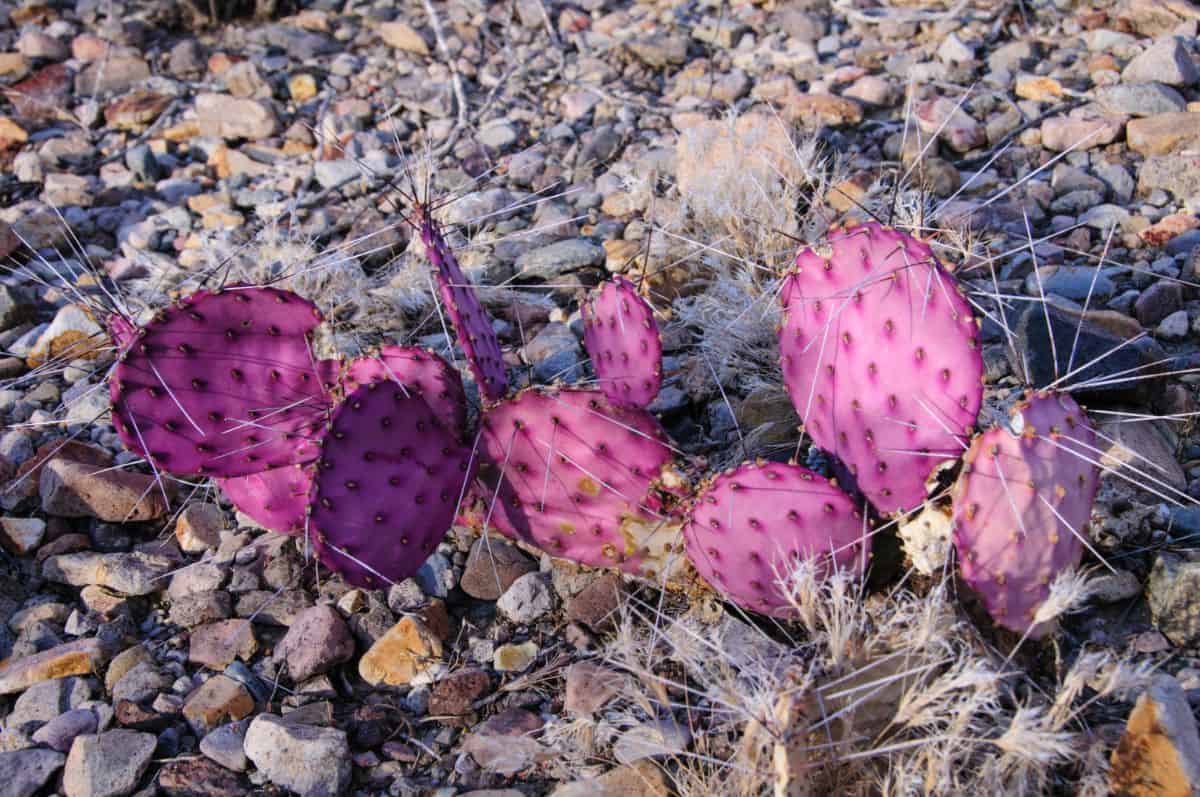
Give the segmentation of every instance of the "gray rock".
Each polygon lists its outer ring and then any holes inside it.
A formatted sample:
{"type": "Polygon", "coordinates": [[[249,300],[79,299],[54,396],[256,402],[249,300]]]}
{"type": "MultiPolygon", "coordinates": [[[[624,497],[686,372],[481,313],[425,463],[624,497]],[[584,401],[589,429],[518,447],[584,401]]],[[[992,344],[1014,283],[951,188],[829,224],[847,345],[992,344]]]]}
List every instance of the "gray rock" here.
{"type": "Polygon", "coordinates": [[[274,714],[261,714],[252,721],[245,735],[244,748],[246,756],[265,777],[276,785],[304,794],[320,794],[337,795],[349,786],[351,774],[350,752],[345,732],[329,728],[292,724],[274,714]]]}
{"type": "Polygon", "coordinates": [[[363,176],[363,168],[352,159],[336,159],[335,160],[317,161],[314,165],[314,176],[321,188],[329,188],[351,182],[363,176]]]}
{"type": "Polygon", "coordinates": [[[1145,290],[1134,304],[1134,315],[1141,324],[1146,327],[1154,326],[1182,307],[1182,288],[1177,282],[1160,281],[1155,283],[1145,290]]]}
{"type": "Polygon", "coordinates": [[[524,253],[516,261],[517,272],[523,277],[547,280],[578,270],[591,267],[596,268],[603,266],[606,259],[606,254],[603,248],[585,239],[569,239],[550,244],[524,253]]]}
{"type": "Polygon", "coordinates": [[[35,732],[32,737],[33,741],[62,753],[68,752],[75,738],[84,734],[95,734],[99,729],[97,716],[91,709],[82,707],[70,710],[49,721],[35,732]]]}
{"type": "Polygon", "coordinates": [[[73,586],[102,586],[125,595],[146,595],[163,589],[166,585],[165,576],[175,564],[172,559],[139,552],[118,553],[81,552],[50,557],[46,560],[42,569],[42,576],[48,580],[73,586]]]}
{"type": "Polygon", "coordinates": [[[1170,553],[1162,553],[1157,558],[1152,568],[1146,587],[1146,597],[1155,626],[1174,644],[1181,647],[1190,647],[1200,643],[1200,562],[1170,553]]]}
{"type": "Polygon", "coordinates": [[[6,727],[17,728],[36,723],[45,723],[91,699],[93,691],[88,681],[77,676],[39,682],[31,686],[18,697],[11,712],[5,720],[6,727]]]}
{"type": "Polygon", "coordinates": [[[246,731],[249,726],[249,720],[242,720],[217,727],[204,736],[200,742],[199,749],[202,754],[224,767],[237,772],[244,772],[249,764],[243,748],[246,731]]]}
{"type": "Polygon", "coordinates": [[[685,752],[691,741],[691,734],[687,727],[668,717],[647,722],[624,731],[614,744],[613,749],[614,757],[625,765],[644,758],[664,756],[676,756],[685,752]]]}
{"type": "Polygon", "coordinates": [[[201,135],[221,137],[227,139],[261,139],[275,134],[279,126],[278,120],[272,108],[266,102],[254,99],[240,99],[225,94],[205,93],[197,96],[195,105],[196,119],[201,135]]]}
{"type": "Polygon", "coordinates": [[[1137,190],[1140,195],[1148,195],[1157,189],[1166,191],[1178,199],[1183,200],[1200,195],[1200,155],[1179,153],[1147,157],[1142,163],[1138,175],[1137,190]]]}
{"type": "Polygon", "coordinates": [[[1092,303],[1102,303],[1108,300],[1116,289],[1111,279],[1098,272],[1096,267],[1054,266],[1044,266],[1039,269],[1041,286],[1039,290],[1038,276],[1031,272],[1026,278],[1024,288],[1027,295],[1039,297],[1040,293],[1053,294],[1082,303],[1091,293],[1092,303]]]}
{"type": "Polygon", "coordinates": [[[1180,340],[1187,336],[1189,329],[1189,320],[1187,311],[1181,309],[1170,314],[1159,323],[1155,330],[1156,336],[1169,340],[1180,340]]]}
{"type": "Polygon", "coordinates": [[[0,752],[0,797],[30,797],[39,791],[63,765],[66,757],[60,752],[41,749],[25,749],[16,751],[0,752]]]}
{"type": "Polygon", "coordinates": [[[0,285],[0,330],[7,330],[32,318],[34,307],[16,294],[10,286],[0,285]]]}
{"type": "Polygon", "coordinates": [[[1172,86],[1192,86],[1200,76],[1188,50],[1181,40],[1173,36],[1158,40],[1142,53],[1131,60],[1122,71],[1122,81],[1126,83],[1142,83],[1156,81],[1172,86]]]}
{"type": "Polygon", "coordinates": [[[134,792],[153,755],[157,742],[155,735],[130,730],[118,729],[95,735],[83,735],[76,738],[67,757],[63,777],[63,788],[67,797],[117,797],[134,792]]]}
{"type": "Polygon", "coordinates": [[[511,621],[523,625],[531,623],[541,617],[554,608],[555,596],[547,577],[543,573],[530,572],[515,580],[497,601],[497,609],[511,621]]]}
{"type": "Polygon", "coordinates": [[[1126,115],[1138,117],[1146,117],[1164,113],[1182,111],[1186,109],[1186,100],[1174,89],[1157,82],[1125,83],[1097,88],[1094,93],[1094,99],[1098,106],[1107,113],[1115,115],[1126,115]]]}
{"type": "Polygon", "coordinates": [[[423,563],[414,576],[414,580],[418,583],[425,595],[445,599],[456,584],[456,575],[449,559],[441,553],[434,553],[423,563]]]}
{"type": "Polygon", "coordinates": [[[1095,174],[1107,185],[1113,196],[1112,198],[1119,203],[1128,203],[1132,198],[1136,185],[1134,178],[1125,167],[1118,163],[1103,162],[1094,167],[1095,174]]]}
{"type": "Polygon", "coordinates": [[[579,341],[566,324],[556,322],[545,325],[524,347],[522,351],[524,358],[533,368],[534,381],[541,383],[548,383],[556,381],[575,382],[584,376],[583,364],[585,360],[584,353],[579,341]]]}
{"type": "Polygon", "coordinates": [[[1106,233],[1114,227],[1119,231],[1125,230],[1131,222],[1132,214],[1126,209],[1114,204],[1103,204],[1090,207],[1078,220],[1083,224],[1106,233]]]}
{"type": "Polygon", "coordinates": [[[355,644],[348,627],[336,609],[327,605],[319,605],[303,611],[291,625],[283,639],[276,648],[274,656],[276,662],[286,664],[289,674],[294,682],[298,683],[325,672],[353,657],[355,650],[355,644]]]}
{"type": "Polygon", "coordinates": [[[142,703],[151,699],[160,692],[168,688],[170,684],[170,680],[160,672],[155,665],[144,660],[136,665],[127,672],[114,684],[111,695],[114,702],[126,700],[136,703],[142,703]]]}

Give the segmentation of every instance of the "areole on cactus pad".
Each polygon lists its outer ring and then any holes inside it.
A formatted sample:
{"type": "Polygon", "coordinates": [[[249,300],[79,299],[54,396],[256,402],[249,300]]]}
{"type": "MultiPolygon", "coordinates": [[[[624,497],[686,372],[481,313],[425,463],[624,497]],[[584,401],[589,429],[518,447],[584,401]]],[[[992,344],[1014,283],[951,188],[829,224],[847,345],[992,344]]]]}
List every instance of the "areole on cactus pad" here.
{"type": "Polygon", "coordinates": [[[580,306],[584,329],[584,344],[591,359],[600,389],[615,403],[636,407],[647,407],[658,394],[662,380],[662,342],[652,309],[631,282],[617,275],[580,306]]]}
{"type": "Polygon", "coordinates": [[[480,485],[463,521],[478,529],[492,528],[557,556],[592,566],[609,566],[653,579],[669,571],[680,558],[679,516],[673,511],[686,480],[675,468],[675,454],[656,419],[643,410],[615,405],[600,391],[576,389],[529,389],[485,412],[480,435],[480,485]]]}
{"type": "Polygon", "coordinates": [[[1048,596],[1053,578],[1079,562],[1099,478],[1095,433],[1081,408],[1069,395],[1044,391],[1027,397],[1013,408],[1007,427],[995,427],[977,436],[965,456],[963,468],[953,493],[953,536],[963,579],[981,596],[990,616],[1001,626],[1037,637],[1048,629],[1035,624],[1037,611],[1048,596]]]}
{"type": "Polygon", "coordinates": [[[822,572],[834,567],[864,570],[871,543],[863,513],[850,497],[824,477],[799,465],[770,462],[747,463],[717,476],[698,491],[684,528],[688,556],[701,576],[720,593],[746,609],[782,618],[795,614],[785,588],[792,569],[801,560],[815,560],[822,572]]]}
{"type": "Polygon", "coordinates": [[[380,589],[414,574],[451,527],[465,490],[473,478],[475,465],[470,450],[459,445],[452,431],[415,391],[405,391],[400,385],[385,381],[360,385],[337,406],[325,436],[321,440],[309,498],[310,511],[307,534],[320,561],[355,586],[380,589]]]}
{"type": "Polygon", "coordinates": [[[131,331],[122,326],[119,335],[127,344],[109,383],[114,425],[126,447],[146,457],[159,469],[176,474],[235,477],[311,460],[316,454],[314,441],[327,417],[329,403],[328,368],[314,357],[309,336],[323,320],[315,305],[289,292],[265,287],[232,286],[216,292],[200,291],[165,309],[130,340],[131,331]]]}
{"type": "Polygon", "coordinates": [[[856,485],[882,514],[916,507],[926,498],[926,481],[932,469],[961,455],[981,405],[983,366],[975,320],[954,279],[939,265],[928,245],[899,231],[869,223],[830,234],[827,243],[800,251],[782,289],[784,317],[779,336],[784,380],[792,400],[815,444],[841,458],[854,476],[856,485]]]}

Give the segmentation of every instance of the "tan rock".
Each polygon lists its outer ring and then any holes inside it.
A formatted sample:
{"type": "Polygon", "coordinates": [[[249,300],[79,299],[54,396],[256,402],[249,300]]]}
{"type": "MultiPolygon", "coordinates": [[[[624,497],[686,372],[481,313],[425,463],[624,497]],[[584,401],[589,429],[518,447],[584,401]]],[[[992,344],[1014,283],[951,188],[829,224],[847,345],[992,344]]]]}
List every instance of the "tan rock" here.
{"type": "Polygon", "coordinates": [[[1043,121],[1041,128],[1042,146],[1053,151],[1084,150],[1109,144],[1118,138],[1124,130],[1126,119],[1106,117],[1102,118],[1084,118],[1059,116],[1043,121]]]}
{"type": "Polygon", "coordinates": [[[46,524],[44,520],[37,518],[0,517],[0,546],[15,556],[24,556],[34,552],[40,544],[45,534],[46,524]]]}
{"type": "Polygon", "coordinates": [[[1174,679],[1166,677],[1141,694],[1129,718],[1125,733],[1111,757],[1110,792],[1115,797],[1189,797],[1200,792],[1200,737],[1184,691],[1174,679]]]}
{"type": "Polygon", "coordinates": [[[289,93],[292,99],[297,102],[305,102],[315,97],[318,91],[317,83],[315,79],[312,75],[305,73],[301,73],[291,77],[288,82],[289,93]]]}
{"type": "Polygon", "coordinates": [[[1200,113],[1182,112],[1172,112],[1131,120],[1126,127],[1127,141],[1129,148],[1143,155],[1164,155],[1187,147],[1200,141],[1200,113]]]}
{"type": "Polygon", "coordinates": [[[26,359],[30,368],[35,368],[54,358],[75,359],[93,359],[102,347],[107,345],[106,335],[89,313],[75,304],[63,306],[35,343],[26,359]]]}
{"type": "Polygon", "coordinates": [[[15,52],[0,53],[0,76],[11,77],[22,77],[29,72],[29,62],[22,54],[15,52]]]}
{"type": "Polygon", "coordinates": [[[205,624],[196,628],[190,633],[188,661],[200,664],[214,670],[223,670],[237,658],[248,662],[258,649],[252,622],[248,619],[237,618],[205,624]]]}
{"type": "Polygon", "coordinates": [[[123,470],[105,468],[56,457],[46,464],[39,476],[39,491],[43,510],[48,514],[61,517],[92,517],[111,522],[133,522],[156,519],[165,516],[169,508],[152,475],[123,470]]]}
{"type": "Polygon", "coordinates": [[[834,95],[815,93],[799,94],[788,97],[783,107],[783,112],[787,118],[810,127],[825,126],[841,126],[854,125],[861,121],[863,114],[862,105],[854,100],[834,95]]]}
{"type": "Polygon", "coordinates": [[[1051,102],[1060,98],[1064,95],[1064,89],[1060,82],[1051,77],[1023,74],[1016,77],[1015,92],[1019,98],[1041,102],[1051,102]]]}
{"type": "Polygon", "coordinates": [[[63,644],[39,653],[3,661],[0,665],[0,695],[18,693],[36,683],[76,675],[86,675],[98,670],[103,664],[105,657],[99,640],[91,637],[63,644]]]}
{"type": "Polygon", "coordinates": [[[21,145],[28,141],[28,132],[16,122],[7,117],[0,117],[0,149],[4,149],[21,145]]]}
{"type": "Polygon", "coordinates": [[[521,672],[531,666],[539,650],[538,645],[530,640],[519,644],[505,644],[498,647],[495,651],[493,657],[493,668],[498,672],[521,672]]]}
{"type": "Polygon", "coordinates": [[[154,664],[153,658],[147,649],[141,643],[125,649],[111,660],[105,673],[104,681],[106,691],[111,694],[115,685],[122,677],[139,664],[143,663],[154,664]]]}
{"type": "Polygon", "coordinates": [[[359,673],[364,680],[373,685],[385,684],[392,686],[406,685],[441,661],[443,653],[443,644],[424,622],[411,617],[404,617],[363,655],[359,663],[359,673]]]}
{"type": "Polygon", "coordinates": [[[186,719],[197,729],[211,729],[224,722],[240,720],[254,711],[254,700],[243,685],[225,675],[215,675],[191,693],[184,704],[182,712],[186,719]]]}
{"type": "Polygon", "coordinates": [[[220,542],[220,533],[225,527],[225,520],[222,511],[215,503],[194,503],[186,507],[177,519],[175,527],[175,536],[181,550],[187,553],[200,553],[208,549],[217,547],[220,542]]]}
{"type": "Polygon", "coordinates": [[[425,56],[430,54],[429,46],[424,39],[414,28],[402,21],[391,21],[379,24],[377,30],[384,42],[394,48],[419,55],[425,56]]]}

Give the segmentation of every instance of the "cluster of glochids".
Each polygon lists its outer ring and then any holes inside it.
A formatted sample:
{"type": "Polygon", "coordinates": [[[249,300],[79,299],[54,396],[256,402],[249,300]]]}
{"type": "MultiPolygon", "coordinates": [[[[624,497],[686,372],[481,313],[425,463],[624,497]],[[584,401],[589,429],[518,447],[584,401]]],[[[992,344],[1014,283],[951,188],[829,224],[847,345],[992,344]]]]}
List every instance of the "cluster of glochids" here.
{"type": "Polygon", "coordinates": [[[1027,633],[1056,573],[1077,563],[1098,477],[1090,423],[1070,397],[1052,392],[1029,396],[1013,410],[1009,425],[973,435],[983,393],[977,324],[958,285],[925,244],[894,229],[870,223],[832,233],[821,244],[801,251],[784,282],[780,350],[785,384],[814,444],[833,457],[835,481],[795,464],[757,461],[692,484],[680,456],[649,409],[662,380],[662,343],[653,311],[631,283],[616,276],[583,304],[584,342],[595,371],[595,387],[533,387],[509,395],[509,376],[493,326],[433,219],[421,212],[418,228],[438,283],[439,298],[481,397],[478,430],[469,429],[466,394],[458,371],[432,351],[392,345],[357,360],[317,359],[312,335],[323,319],[315,306],[292,293],[268,287],[238,286],[187,296],[139,328],[116,316],[108,324],[122,355],[110,383],[114,425],[128,447],[144,456],[157,471],[214,478],[236,507],[272,531],[305,536],[322,563],[354,585],[377,588],[414,574],[455,522],[501,533],[560,557],[666,581],[685,558],[714,589],[746,609],[783,618],[792,612],[783,577],[802,559],[829,568],[865,568],[877,520],[908,512],[927,502],[929,475],[962,458],[963,466],[952,492],[954,538],[962,574],[1000,625],[1027,633]]]}

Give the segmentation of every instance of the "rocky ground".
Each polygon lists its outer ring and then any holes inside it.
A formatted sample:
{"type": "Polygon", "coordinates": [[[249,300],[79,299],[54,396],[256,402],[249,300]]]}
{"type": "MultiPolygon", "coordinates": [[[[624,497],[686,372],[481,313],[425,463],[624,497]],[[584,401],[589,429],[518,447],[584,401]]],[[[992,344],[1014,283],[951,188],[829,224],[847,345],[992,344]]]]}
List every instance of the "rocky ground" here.
{"type": "MultiPolygon", "coordinates": [[[[455,529],[415,577],[384,591],[355,590],[306,563],[302,544],[258,529],[206,484],[171,482],[161,491],[108,424],[104,372],[112,357],[87,305],[119,301],[136,313],[213,279],[275,280],[318,301],[336,323],[330,346],[351,352],[385,338],[447,349],[397,186],[431,179],[470,276],[479,282],[521,381],[586,380],[577,309],[580,290],[617,271],[639,276],[664,318],[667,382],[653,409],[689,456],[718,465],[796,452],[798,423],[775,368],[773,291],[799,240],[813,240],[834,223],[876,214],[930,238],[967,285],[982,319],[991,413],[1027,386],[1063,381],[1094,414],[1108,449],[1087,564],[1111,567],[1087,607],[1014,660],[1036,692],[1088,654],[1160,673],[1143,701],[1172,774],[1200,790],[1200,750],[1189,702],[1200,702],[1200,437],[1193,428],[1200,319],[1200,7],[1183,0],[1076,3],[632,2],[617,0],[416,3],[304,0],[256,20],[232,3],[0,1],[0,290],[0,631],[0,795],[244,794],[626,795],[759,793],[779,772],[737,747],[747,729],[700,716],[724,697],[689,703],[702,677],[683,655],[632,667],[640,606],[779,644],[790,632],[735,616],[707,597],[689,601],[455,529]]],[[[996,793],[1073,793],[1109,759],[1138,691],[1114,698],[1092,675],[1101,715],[1071,715],[1072,747],[996,793]]],[[[952,600],[945,607],[978,650],[1000,651],[996,671],[1015,643],[952,600]]],[[[874,590],[898,583],[904,559],[880,565],[874,590]]],[[[901,792],[882,752],[874,792],[901,792]]]]}

